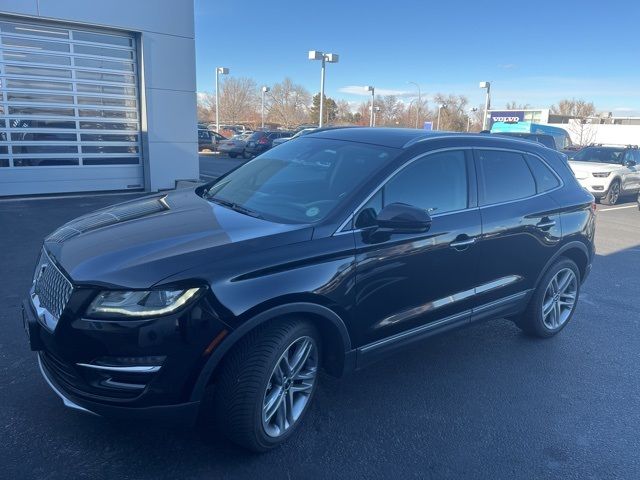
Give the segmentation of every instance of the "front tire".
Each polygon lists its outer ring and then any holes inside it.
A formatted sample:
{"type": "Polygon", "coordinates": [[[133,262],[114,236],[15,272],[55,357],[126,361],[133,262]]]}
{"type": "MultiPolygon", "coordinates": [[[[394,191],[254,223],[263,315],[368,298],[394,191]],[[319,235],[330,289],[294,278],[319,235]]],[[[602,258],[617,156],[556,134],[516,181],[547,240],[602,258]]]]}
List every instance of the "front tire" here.
{"type": "Polygon", "coordinates": [[[601,203],[607,205],[615,205],[618,201],[620,197],[621,193],[621,185],[620,180],[616,179],[617,180],[613,180],[605,196],[602,196],[601,203]]]}
{"type": "Polygon", "coordinates": [[[245,150],[244,150],[242,154],[243,158],[245,159],[249,159],[253,156],[250,153],[245,150]]]}
{"type": "Polygon", "coordinates": [[[217,425],[227,437],[235,443],[252,451],[263,452],[282,444],[294,433],[311,403],[317,386],[318,368],[320,364],[320,338],[314,326],[306,321],[282,320],[254,330],[238,343],[224,361],[220,377],[214,388],[213,407],[217,425]]]}
{"type": "Polygon", "coordinates": [[[228,155],[230,158],[235,158],[237,157],[237,153],[231,152],[229,152],[228,155]]]}
{"type": "Polygon", "coordinates": [[[580,291],[580,273],[576,264],[572,260],[563,257],[554,263],[543,276],[532,297],[524,313],[515,322],[526,334],[542,338],[548,338],[554,336],[564,328],[571,319],[575,311],[580,291]]]}

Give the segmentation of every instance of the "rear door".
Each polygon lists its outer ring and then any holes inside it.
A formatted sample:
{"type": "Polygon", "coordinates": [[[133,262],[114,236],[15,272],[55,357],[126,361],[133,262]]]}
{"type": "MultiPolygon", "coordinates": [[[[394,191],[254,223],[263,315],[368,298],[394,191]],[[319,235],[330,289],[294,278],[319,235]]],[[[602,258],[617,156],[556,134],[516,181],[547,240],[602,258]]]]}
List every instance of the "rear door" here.
{"type": "Polygon", "coordinates": [[[622,166],[623,171],[622,186],[623,191],[627,193],[636,191],[640,186],[640,167],[637,161],[640,156],[637,149],[627,149],[623,157],[622,166]]]}
{"type": "Polygon", "coordinates": [[[518,303],[534,287],[538,276],[544,266],[554,253],[561,236],[561,225],[559,215],[559,205],[548,194],[561,186],[561,181],[542,158],[522,151],[478,148],[474,152],[478,177],[478,188],[480,211],[482,222],[482,234],[476,246],[479,260],[478,281],[483,286],[477,299],[479,307],[493,302],[518,303]]]}

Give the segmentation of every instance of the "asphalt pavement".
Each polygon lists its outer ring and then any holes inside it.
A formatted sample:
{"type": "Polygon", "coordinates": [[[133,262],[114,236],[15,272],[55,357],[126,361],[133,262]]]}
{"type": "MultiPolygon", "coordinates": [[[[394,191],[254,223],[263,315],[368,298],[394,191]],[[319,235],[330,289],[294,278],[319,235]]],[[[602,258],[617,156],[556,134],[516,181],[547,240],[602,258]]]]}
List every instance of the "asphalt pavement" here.
{"type": "MultiPolygon", "coordinates": [[[[19,314],[20,301],[27,292],[42,238],[63,222],[97,208],[128,199],[130,194],[50,199],[0,201],[0,324],[4,327],[0,340],[0,473],[5,479],[155,479],[311,478],[629,479],[640,478],[640,213],[633,203],[602,209],[598,212],[597,257],[573,320],[558,337],[543,341],[526,337],[507,320],[494,320],[434,338],[343,379],[322,378],[316,399],[299,432],[283,447],[263,455],[249,454],[225,442],[208,421],[194,429],[97,418],[66,409],[40,376],[34,354],[28,349],[19,314]]],[[[211,155],[200,161],[205,176],[242,162],[211,155]]]]}

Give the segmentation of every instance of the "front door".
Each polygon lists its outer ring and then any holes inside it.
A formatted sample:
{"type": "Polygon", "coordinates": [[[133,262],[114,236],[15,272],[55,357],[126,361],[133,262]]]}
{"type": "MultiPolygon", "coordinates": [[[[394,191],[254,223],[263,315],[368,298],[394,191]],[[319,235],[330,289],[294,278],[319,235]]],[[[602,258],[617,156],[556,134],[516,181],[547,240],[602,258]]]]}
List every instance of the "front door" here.
{"type": "Polygon", "coordinates": [[[364,345],[450,316],[463,318],[471,305],[471,295],[476,282],[476,240],[481,232],[480,217],[476,202],[474,169],[471,150],[458,149],[435,152],[416,159],[393,176],[355,215],[356,269],[356,289],[357,345],[364,345]],[[375,218],[384,206],[393,203],[404,203],[428,210],[433,219],[430,229],[422,233],[404,233],[380,235],[375,226],[375,218]]]}

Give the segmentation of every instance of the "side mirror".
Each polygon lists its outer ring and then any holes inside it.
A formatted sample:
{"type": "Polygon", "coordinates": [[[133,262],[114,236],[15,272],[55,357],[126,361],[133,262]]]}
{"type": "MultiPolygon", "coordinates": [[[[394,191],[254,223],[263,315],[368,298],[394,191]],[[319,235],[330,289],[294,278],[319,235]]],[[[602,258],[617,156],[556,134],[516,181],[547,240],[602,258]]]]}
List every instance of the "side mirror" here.
{"type": "Polygon", "coordinates": [[[417,233],[427,231],[431,225],[432,220],[430,215],[426,210],[402,203],[393,203],[384,207],[377,217],[376,222],[378,228],[397,233],[417,233]]]}

